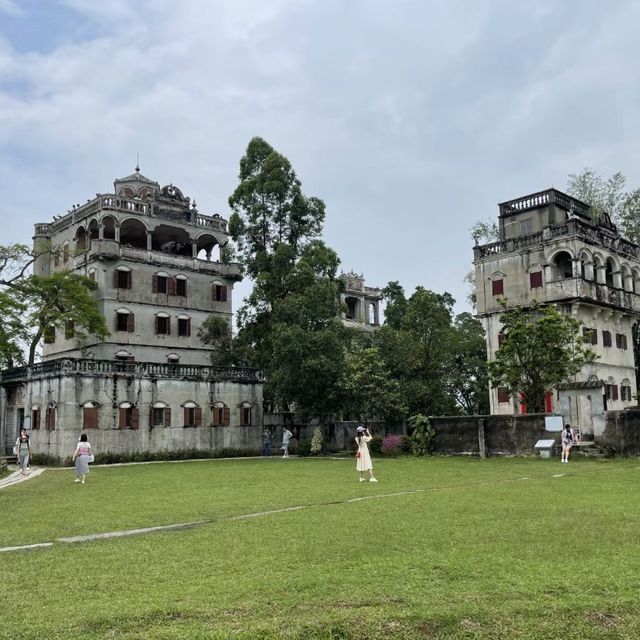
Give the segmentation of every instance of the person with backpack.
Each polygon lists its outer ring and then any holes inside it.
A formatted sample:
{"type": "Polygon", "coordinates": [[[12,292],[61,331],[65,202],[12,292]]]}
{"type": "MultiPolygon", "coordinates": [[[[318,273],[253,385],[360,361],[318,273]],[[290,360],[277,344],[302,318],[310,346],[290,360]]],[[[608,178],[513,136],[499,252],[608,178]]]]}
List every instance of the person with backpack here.
{"type": "Polygon", "coordinates": [[[28,475],[28,471],[30,452],[30,440],[26,429],[22,428],[19,436],[16,442],[15,451],[17,458],[17,463],[21,470],[21,475],[25,476],[28,475]]]}
{"type": "Polygon", "coordinates": [[[573,433],[569,424],[566,424],[562,433],[561,439],[562,447],[562,463],[568,463],[569,454],[574,441],[573,433]]]}

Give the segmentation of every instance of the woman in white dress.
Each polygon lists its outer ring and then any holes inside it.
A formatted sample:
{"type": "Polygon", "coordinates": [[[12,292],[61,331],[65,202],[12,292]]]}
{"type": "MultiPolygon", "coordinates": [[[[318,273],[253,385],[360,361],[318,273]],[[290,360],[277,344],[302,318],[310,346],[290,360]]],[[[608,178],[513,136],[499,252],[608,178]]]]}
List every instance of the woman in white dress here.
{"type": "Polygon", "coordinates": [[[359,478],[360,482],[367,481],[363,474],[366,470],[369,475],[369,482],[377,482],[377,479],[373,476],[372,463],[368,447],[368,443],[373,439],[368,429],[363,426],[359,426],[356,431],[356,435],[355,440],[358,447],[356,454],[356,468],[359,473],[359,478]]]}

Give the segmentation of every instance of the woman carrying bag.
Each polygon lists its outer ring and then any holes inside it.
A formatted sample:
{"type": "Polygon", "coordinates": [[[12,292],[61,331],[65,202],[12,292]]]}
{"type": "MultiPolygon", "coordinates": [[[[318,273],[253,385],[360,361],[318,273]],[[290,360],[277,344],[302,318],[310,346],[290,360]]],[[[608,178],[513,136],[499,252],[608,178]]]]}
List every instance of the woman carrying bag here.
{"type": "Polygon", "coordinates": [[[94,457],[92,453],[91,445],[88,441],[87,434],[83,433],[80,437],[80,440],[73,455],[73,460],[75,464],[75,470],[76,478],[73,482],[85,484],[85,480],[86,476],[89,472],[89,462],[92,462],[94,457]]]}

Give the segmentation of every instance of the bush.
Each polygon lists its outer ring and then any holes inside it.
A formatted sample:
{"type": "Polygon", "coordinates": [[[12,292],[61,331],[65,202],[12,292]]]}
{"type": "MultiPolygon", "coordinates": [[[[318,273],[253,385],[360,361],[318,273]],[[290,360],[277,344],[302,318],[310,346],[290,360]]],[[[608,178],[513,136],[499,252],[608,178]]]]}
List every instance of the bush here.
{"type": "MultiPolygon", "coordinates": [[[[173,461],[195,459],[207,459],[241,457],[254,456],[259,453],[253,449],[227,449],[215,450],[180,449],[171,451],[167,450],[154,452],[149,451],[133,452],[114,452],[108,451],[95,454],[95,464],[111,464],[137,462],[166,461],[173,461]]],[[[65,460],[65,464],[73,465],[70,458],[65,460]]]]}
{"type": "Polygon", "coordinates": [[[431,441],[435,435],[435,430],[430,423],[428,418],[422,414],[416,414],[409,419],[409,423],[412,428],[412,432],[411,437],[413,454],[416,456],[425,456],[430,452],[431,446],[431,441]]]}
{"type": "Polygon", "coordinates": [[[380,454],[382,453],[382,449],[383,439],[381,436],[373,436],[371,441],[367,444],[371,453],[380,454]]]}
{"type": "Polygon", "coordinates": [[[401,438],[401,449],[402,453],[409,454],[413,454],[412,441],[411,437],[407,435],[403,435],[401,438]]]}
{"type": "Polygon", "coordinates": [[[45,453],[32,453],[29,458],[29,464],[36,466],[54,466],[58,467],[63,465],[63,460],[59,457],[51,454],[45,453]]]}
{"type": "Polygon", "coordinates": [[[311,440],[310,449],[312,454],[319,455],[322,451],[324,439],[321,427],[316,427],[314,431],[313,436],[311,440]]]}
{"type": "Polygon", "coordinates": [[[400,453],[402,445],[402,440],[400,436],[393,434],[387,434],[383,440],[381,449],[383,454],[392,456],[397,455],[400,453]]]}
{"type": "Polygon", "coordinates": [[[296,449],[296,455],[304,457],[312,455],[312,440],[306,439],[302,439],[298,441],[296,449]]]}

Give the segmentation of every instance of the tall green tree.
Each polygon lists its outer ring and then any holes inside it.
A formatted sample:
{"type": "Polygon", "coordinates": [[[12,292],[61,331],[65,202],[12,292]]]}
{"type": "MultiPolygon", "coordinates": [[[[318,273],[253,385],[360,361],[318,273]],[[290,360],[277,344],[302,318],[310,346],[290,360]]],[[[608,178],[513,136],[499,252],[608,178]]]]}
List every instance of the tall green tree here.
{"type": "Polygon", "coordinates": [[[306,196],[289,160],[260,138],[253,138],[240,162],[239,183],[229,200],[232,211],[229,223],[230,235],[246,273],[253,280],[253,289],[239,310],[237,318],[238,332],[231,349],[237,362],[243,356],[244,362],[261,368],[265,376],[265,400],[274,406],[293,407],[304,415],[323,416],[341,407],[344,389],[345,353],[346,335],[340,319],[340,292],[342,285],[336,276],[339,261],[336,254],[320,240],[325,214],[325,204],[318,198],[306,196]]]}
{"type": "Polygon", "coordinates": [[[545,412],[545,394],[560,383],[568,381],[579,372],[585,364],[595,360],[598,356],[586,346],[589,338],[580,334],[582,323],[572,316],[564,315],[553,306],[541,306],[536,304],[530,310],[518,307],[505,311],[500,317],[503,327],[504,339],[493,360],[487,364],[492,387],[504,387],[510,394],[524,397],[529,412],[545,412]]]}
{"type": "Polygon", "coordinates": [[[99,311],[94,294],[96,283],[84,276],[61,270],[49,276],[32,276],[16,284],[16,288],[27,302],[29,312],[27,324],[29,331],[29,351],[28,364],[34,364],[37,346],[47,331],[53,329],[64,332],[67,336],[81,339],[91,333],[101,339],[109,335],[104,317],[99,311]]]}
{"type": "Polygon", "coordinates": [[[566,192],[590,206],[593,219],[602,212],[607,212],[611,217],[613,222],[618,225],[623,236],[636,243],[640,243],[640,189],[636,188],[629,191],[625,189],[627,178],[619,171],[608,178],[604,178],[593,170],[587,167],[577,174],[569,174],[566,192]]]}
{"type": "Polygon", "coordinates": [[[403,394],[399,381],[391,377],[391,373],[382,356],[378,347],[370,346],[351,352],[348,356],[347,367],[345,379],[346,395],[345,409],[349,416],[365,423],[375,418],[401,418],[406,415],[407,409],[406,399],[403,394]]]}
{"type": "Polygon", "coordinates": [[[418,287],[410,297],[406,299],[403,288],[395,281],[382,290],[387,303],[385,323],[376,334],[376,343],[393,379],[400,383],[409,414],[443,415],[457,413],[456,402],[449,392],[446,382],[447,362],[452,334],[452,308],[455,301],[449,293],[440,294],[418,287]]]}
{"type": "Polygon", "coordinates": [[[490,412],[489,395],[489,382],[487,370],[487,354],[484,328],[480,322],[469,313],[465,312],[458,315],[455,319],[449,345],[449,354],[446,360],[446,381],[449,392],[463,412],[468,415],[486,415],[490,412]]]}

